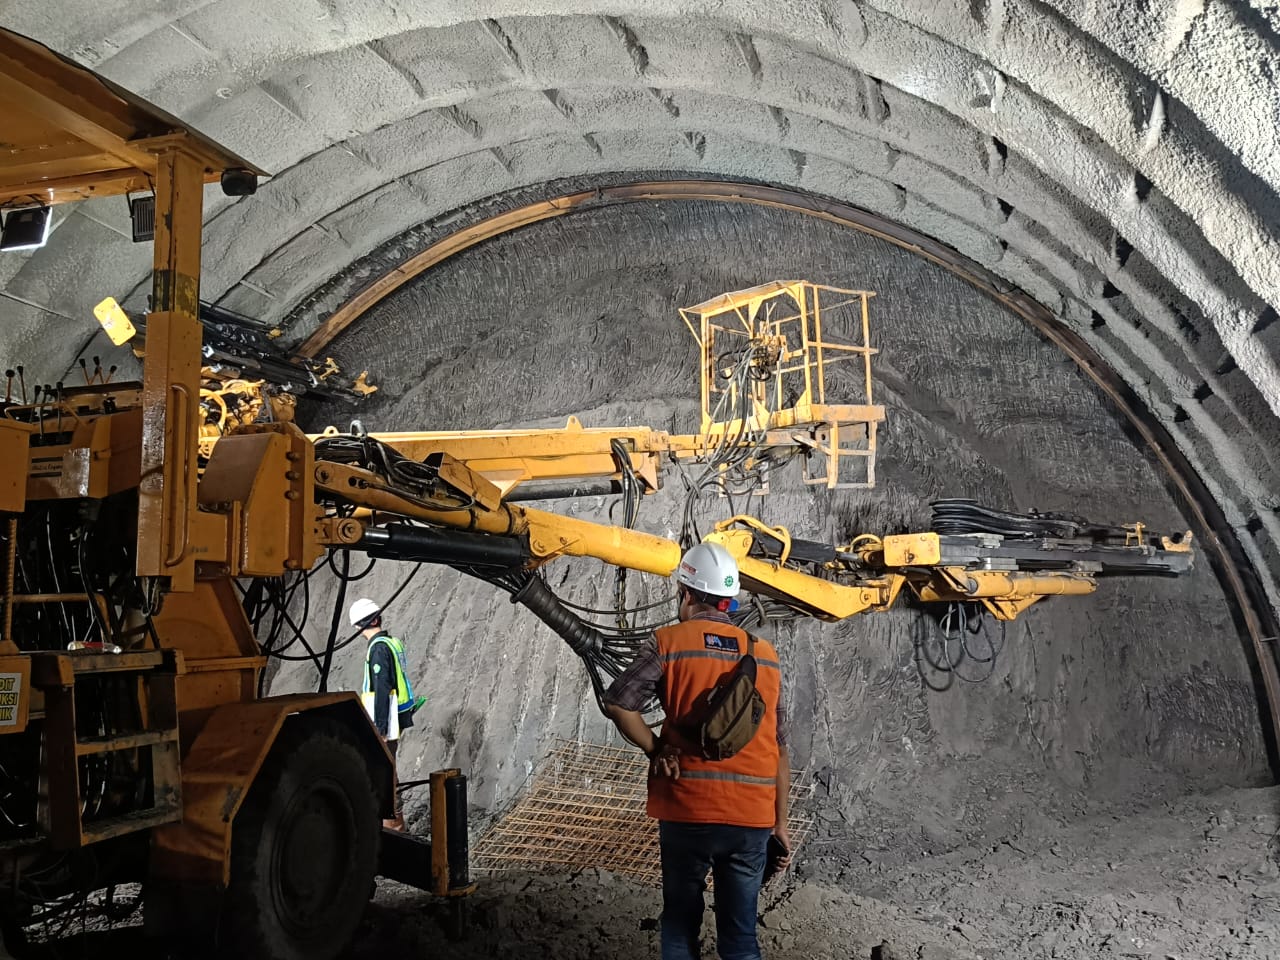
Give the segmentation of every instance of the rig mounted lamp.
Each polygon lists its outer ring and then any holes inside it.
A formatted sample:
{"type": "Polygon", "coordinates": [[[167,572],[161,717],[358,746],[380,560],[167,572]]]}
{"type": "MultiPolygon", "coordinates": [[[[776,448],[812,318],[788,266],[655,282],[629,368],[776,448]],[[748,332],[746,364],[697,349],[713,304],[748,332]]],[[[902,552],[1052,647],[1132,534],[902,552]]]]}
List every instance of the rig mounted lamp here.
{"type": "Polygon", "coordinates": [[[49,234],[52,218],[51,207],[41,205],[10,210],[4,215],[3,224],[0,228],[0,251],[16,251],[36,249],[44,245],[49,234]]]}

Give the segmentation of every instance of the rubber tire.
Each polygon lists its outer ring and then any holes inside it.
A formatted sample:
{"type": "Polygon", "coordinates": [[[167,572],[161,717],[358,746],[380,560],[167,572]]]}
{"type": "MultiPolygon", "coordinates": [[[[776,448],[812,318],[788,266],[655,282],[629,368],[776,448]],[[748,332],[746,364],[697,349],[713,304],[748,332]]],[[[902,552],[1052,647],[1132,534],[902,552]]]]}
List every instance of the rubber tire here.
{"type": "Polygon", "coordinates": [[[348,947],[369,901],[379,856],[380,816],[375,783],[356,738],[347,728],[331,719],[302,715],[291,719],[281,733],[234,821],[229,883],[220,922],[219,954],[248,960],[332,960],[348,947]]]}

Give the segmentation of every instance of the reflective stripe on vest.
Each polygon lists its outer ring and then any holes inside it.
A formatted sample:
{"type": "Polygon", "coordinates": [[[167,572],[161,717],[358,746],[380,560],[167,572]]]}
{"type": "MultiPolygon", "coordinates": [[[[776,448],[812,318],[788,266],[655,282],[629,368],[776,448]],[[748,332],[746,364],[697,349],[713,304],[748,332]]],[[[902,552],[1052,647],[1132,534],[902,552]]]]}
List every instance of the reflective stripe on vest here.
{"type": "Polygon", "coordinates": [[[398,710],[403,711],[412,708],[414,701],[413,691],[407,676],[404,645],[402,641],[387,634],[378,634],[370,642],[366,652],[364,668],[364,684],[361,692],[369,692],[372,688],[370,664],[370,656],[375,644],[384,642],[393,653],[398,710]]]}
{"type": "Polygon", "coordinates": [[[773,787],[776,782],[776,777],[762,777],[710,770],[682,770],[681,778],[726,781],[761,786],[773,787]]]}
{"type": "MultiPolygon", "coordinates": [[[[741,654],[717,651],[703,650],[680,650],[661,655],[661,662],[665,664],[682,660],[695,659],[708,659],[726,661],[731,664],[736,664],[741,657],[741,654]]],[[[758,666],[780,670],[779,661],[759,656],[759,642],[758,640],[756,659],[758,666]]]]}
{"type": "MultiPolygon", "coordinates": [[[[757,638],[755,651],[758,667],[756,684],[767,710],[754,739],[735,756],[725,761],[710,761],[683,753],[680,758],[680,779],[654,778],[649,781],[648,814],[658,819],[682,822],[717,823],[753,827],[772,827],[775,819],[775,782],[778,762],[777,705],[782,681],[776,650],[768,642],[757,638]]],[[[720,621],[695,619],[655,631],[663,674],[658,691],[668,717],[678,719],[687,715],[695,700],[734,667],[747,647],[747,634],[740,629],[720,621]],[[726,638],[733,638],[739,652],[724,648],[726,638]]]]}

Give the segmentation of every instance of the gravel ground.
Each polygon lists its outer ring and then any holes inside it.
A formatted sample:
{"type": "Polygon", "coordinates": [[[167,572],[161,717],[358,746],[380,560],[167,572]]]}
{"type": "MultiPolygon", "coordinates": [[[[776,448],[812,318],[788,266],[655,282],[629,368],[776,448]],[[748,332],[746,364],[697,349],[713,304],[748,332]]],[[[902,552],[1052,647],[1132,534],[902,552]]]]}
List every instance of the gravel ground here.
{"type": "MultiPolygon", "coordinates": [[[[1085,814],[1071,820],[1013,818],[1003,836],[984,835],[981,842],[896,860],[864,844],[876,829],[868,822],[842,845],[834,831],[808,845],[795,874],[768,887],[761,899],[760,934],[765,953],[772,958],[860,958],[936,960],[947,958],[1270,958],[1280,955],[1280,869],[1277,865],[1277,832],[1280,828],[1280,788],[1226,790],[1165,801],[1141,809],[1085,800],[1085,814]]],[[[494,957],[626,958],[658,955],[659,892],[592,869],[572,875],[512,874],[487,879],[469,904],[470,936],[462,941],[446,939],[448,911],[406,887],[382,884],[352,958],[420,955],[465,960],[494,957]]],[[[1028,810],[1045,798],[1027,797],[1028,810]]]]}

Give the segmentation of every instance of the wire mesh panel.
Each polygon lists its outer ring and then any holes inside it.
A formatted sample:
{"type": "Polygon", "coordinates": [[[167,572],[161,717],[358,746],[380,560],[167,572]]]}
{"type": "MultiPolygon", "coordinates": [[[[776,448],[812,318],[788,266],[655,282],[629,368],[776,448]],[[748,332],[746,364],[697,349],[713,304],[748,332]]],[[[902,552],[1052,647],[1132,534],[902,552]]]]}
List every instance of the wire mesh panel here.
{"type": "MultiPolygon", "coordinates": [[[[633,748],[623,748],[561,739],[534,773],[524,794],[480,839],[473,850],[472,865],[477,871],[490,874],[516,870],[600,868],[655,886],[661,883],[657,822],[645,816],[647,759],[633,748]]],[[[802,772],[793,775],[789,827],[794,846],[798,848],[810,831],[813,823],[801,810],[813,793],[802,772]]]]}

